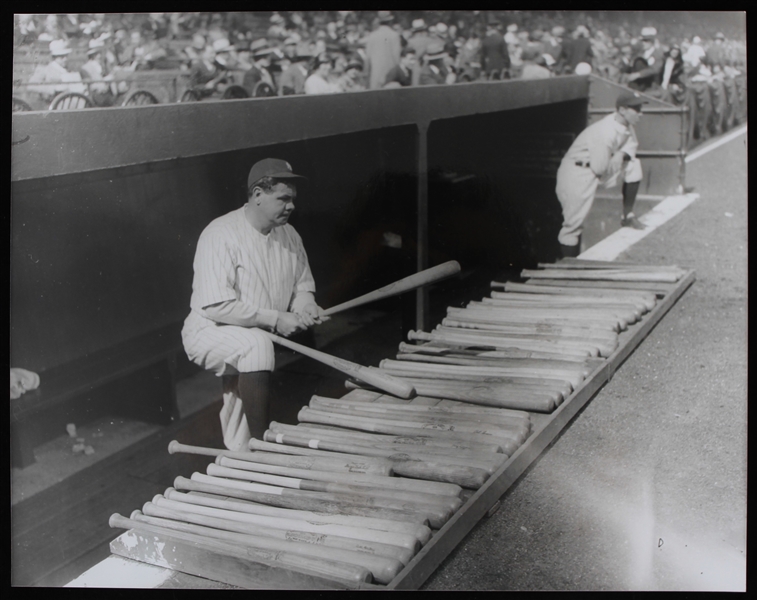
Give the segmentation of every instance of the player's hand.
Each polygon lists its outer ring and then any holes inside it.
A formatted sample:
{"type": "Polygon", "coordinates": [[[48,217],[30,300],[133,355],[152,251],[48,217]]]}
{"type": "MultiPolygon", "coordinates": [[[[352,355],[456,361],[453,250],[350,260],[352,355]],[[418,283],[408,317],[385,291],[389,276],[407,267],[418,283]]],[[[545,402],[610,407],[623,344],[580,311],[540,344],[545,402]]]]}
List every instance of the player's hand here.
{"type": "Polygon", "coordinates": [[[323,309],[313,303],[303,306],[299,315],[303,323],[308,327],[322,323],[330,319],[331,318],[323,314],[323,309]]]}
{"type": "Polygon", "coordinates": [[[275,328],[275,332],[284,336],[284,337],[288,337],[300,331],[307,329],[307,327],[303,322],[300,316],[296,314],[287,312],[279,312],[275,328]]]}

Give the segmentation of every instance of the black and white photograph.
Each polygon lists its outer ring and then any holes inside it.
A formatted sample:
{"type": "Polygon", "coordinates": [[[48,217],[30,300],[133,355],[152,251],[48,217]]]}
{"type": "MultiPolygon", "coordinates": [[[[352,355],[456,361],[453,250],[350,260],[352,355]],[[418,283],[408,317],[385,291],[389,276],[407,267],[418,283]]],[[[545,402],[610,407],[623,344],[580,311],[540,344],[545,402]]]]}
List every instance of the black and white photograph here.
{"type": "Polygon", "coordinates": [[[545,10],[280,10],[239,12],[13,13],[10,238],[10,330],[11,588],[183,590],[525,592],[747,592],[747,16],[745,11],[545,10]]]}

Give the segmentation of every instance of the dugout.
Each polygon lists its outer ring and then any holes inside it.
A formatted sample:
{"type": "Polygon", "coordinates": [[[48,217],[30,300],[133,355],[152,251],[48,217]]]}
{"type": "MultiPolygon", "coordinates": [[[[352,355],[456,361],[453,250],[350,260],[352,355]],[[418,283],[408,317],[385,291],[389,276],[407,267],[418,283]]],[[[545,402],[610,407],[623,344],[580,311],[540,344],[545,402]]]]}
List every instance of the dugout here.
{"type": "MultiPolygon", "coordinates": [[[[120,108],[13,113],[12,152],[11,364],[41,373],[39,394],[25,397],[24,409],[12,410],[17,457],[34,460],[22,429],[33,411],[50,411],[85,396],[102,398],[126,414],[166,424],[177,417],[173,384],[185,361],[178,330],[188,311],[195,244],[201,231],[212,219],[243,204],[249,165],[269,155],[286,159],[310,180],[300,193],[292,223],[303,237],[318,288],[317,301],[326,308],[421,269],[455,258],[466,272],[484,268],[517,270],[556,259],[561,214],[554,192],[555,174],[564,151],[587,123],[589,84],[587,77],[573,76],[546,80],[491,82],[361,92],[323,96],[298,96],[120,108]]],[[[421,329],[428,320],[428,293],[420,290],[414,297],[414,325],[421,329]]]]}

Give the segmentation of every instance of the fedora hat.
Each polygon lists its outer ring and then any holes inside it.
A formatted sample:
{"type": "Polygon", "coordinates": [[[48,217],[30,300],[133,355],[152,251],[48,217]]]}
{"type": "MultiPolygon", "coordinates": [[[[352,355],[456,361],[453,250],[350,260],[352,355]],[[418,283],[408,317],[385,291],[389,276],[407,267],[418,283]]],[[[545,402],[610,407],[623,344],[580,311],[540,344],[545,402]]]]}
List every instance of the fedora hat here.
{"type": "Polygon", "coordinates": [[[384,23],[390,22],[394,20],[394,16],[392,15],[391,11],[378,11],[378,18],[379,22],[384,23]]]}
{"type": "Polygon", "coordinates": [[[50,42],[49,47],[50,52],[53,57],[59,56],[63,56],[68,55],[71,51],[67,44],[64,40],[54,40],[50,42]]]}

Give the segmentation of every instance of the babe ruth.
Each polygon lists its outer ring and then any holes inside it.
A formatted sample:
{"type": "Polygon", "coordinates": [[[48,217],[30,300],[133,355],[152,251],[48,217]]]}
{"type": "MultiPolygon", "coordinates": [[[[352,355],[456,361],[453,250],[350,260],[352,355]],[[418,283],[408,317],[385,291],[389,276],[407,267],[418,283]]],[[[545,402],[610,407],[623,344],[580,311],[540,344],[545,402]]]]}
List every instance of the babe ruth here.
{"type": "Polygon", "coordinates": [[[287,221],[294,210],[297,193],[296,181],[303,177],[293,174],[291,164],[282,160],[269,158],[255,163],[248,174],[247,201],[245,205],[212,221],[200,235],[193,264],[194,274],[190,313],[185,321],[182,333],[184,348],[190,360],[224,378],[224,392],[233,390],[233,380],[238,373],[237,390],[241,405],[233,398],[231,406],[224,406],[228,414],[237,403],[234,419],[222,413],[225,444],[236,448],[245,447],[250,436],[260,439],[268,426],[268,393],[270,372],[274,369],[274,350],[271,340],[260,330],[266,330],[287,337],[326,320],[314,299],[315,285],[301,237],[287,221]],[[231,439],[242,430],[249,435],[240,434],[232,445],[231,439]]]}
{"type": "Polygon", "coordinates": [[[641,165],[636,156],[638,142],[634,128],[641,116],[641,106],[646,103],[638,94],[625,92],[616,99],[616,111],[588,127],[579,134],[563,158],[557,173],[556,193],[563,210],[563,225],[557,237],[564,257],[572,257],[580,255],[580,241],[584,221],[591,208],[598,185],[602,183],[606,187],[612,187],[621,175],[623,179],[623,218],[620,225],[641,229],[646,227],[634,216],[633,207],[642,177],[641,165]]]}

